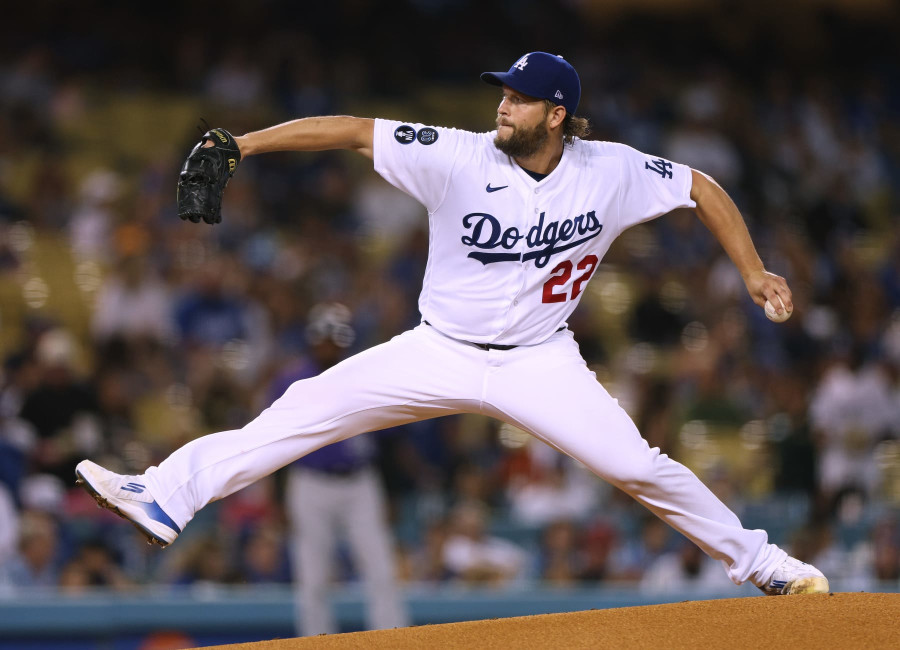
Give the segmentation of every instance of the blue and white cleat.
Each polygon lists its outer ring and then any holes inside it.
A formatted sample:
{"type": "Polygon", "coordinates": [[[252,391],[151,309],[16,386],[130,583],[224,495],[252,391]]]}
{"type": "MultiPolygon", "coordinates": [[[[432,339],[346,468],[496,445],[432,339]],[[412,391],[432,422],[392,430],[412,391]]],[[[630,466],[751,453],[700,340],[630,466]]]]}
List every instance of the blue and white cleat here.
{"type": "Polygon", "coordinates": [[[789,556],[775,571],[766,586],[758,586],[767,596],[825,593],[829,593],[829,584],[823,573],[811,565],[800,561],[789,556]]]}
{"type": "Polygon", "coordinates": [[[142,476],[128,476],[116,474],[88,460],[83,460],[76,467],[76,484],[82,485],[101,507],[108,509],[131,523],[152,543],[165,547],[172,543],[181,531],[177,525],[161,508],[147,490],[142,476]]]}

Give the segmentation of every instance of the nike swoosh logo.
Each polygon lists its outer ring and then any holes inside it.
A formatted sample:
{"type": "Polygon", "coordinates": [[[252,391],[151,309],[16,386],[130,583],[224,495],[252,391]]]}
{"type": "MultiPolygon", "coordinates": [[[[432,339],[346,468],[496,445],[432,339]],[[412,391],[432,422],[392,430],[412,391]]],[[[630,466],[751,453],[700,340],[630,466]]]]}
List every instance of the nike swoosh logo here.
{"type": "Polygon", "coordinates": [[[504,189],[508,187],[508,185],[501,186],[497,187],[492,187],[490,183],[488,183],[486,187],[486,192],[490,193],[498,191],[504,189]]]}

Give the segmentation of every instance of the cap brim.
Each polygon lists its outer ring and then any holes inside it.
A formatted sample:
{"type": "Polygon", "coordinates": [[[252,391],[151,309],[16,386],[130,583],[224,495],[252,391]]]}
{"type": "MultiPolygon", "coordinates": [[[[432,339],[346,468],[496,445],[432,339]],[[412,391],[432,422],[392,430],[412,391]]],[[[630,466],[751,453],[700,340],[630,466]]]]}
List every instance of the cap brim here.
{"type": "Polygon", "coordinates": [[[502,77],[507,77],[510,75],[508,73],[498,72],[485,72],[480,75],[480,77],[482,80],[491,85],[498,86],[502,86],[505,82],[502,77]]]}
{"type": "Polygon", "coordinates": [[[494,86],[507,86],[520,93],[529,97],[540,97],[536,95],[533,89],[528,88],[522,85],[523,80],[520,76],[516,76],[507,72],[485,72],[481,74],[480,78],[487,83],[494,86]]]}

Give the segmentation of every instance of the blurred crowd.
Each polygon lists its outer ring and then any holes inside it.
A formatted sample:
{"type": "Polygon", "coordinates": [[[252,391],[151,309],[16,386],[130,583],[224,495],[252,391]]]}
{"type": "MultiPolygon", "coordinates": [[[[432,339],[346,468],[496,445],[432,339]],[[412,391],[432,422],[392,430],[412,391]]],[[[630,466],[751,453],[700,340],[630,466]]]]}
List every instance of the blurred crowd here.
{"type": "MultiPolygon", "coordinates": [[[[771,324],[747,296],[739,274],[693,213],[681,210],[625,233],[610,251],[570,324],[591,367],[650,442],[689,466],[751,526],[766,527],[775,541],[849,588],[900,587],[900,92],[897,58],[878,56],[872,45],[898,26],[896,11],[886,23],[844,21],[810,12],[808,29],[786,44],[759,22],[682,42],[675,37],[691,23],[625,18],[592,41],[589,3],[567,2],[545,17],[534,3],[523,3],[503,34],[481,19],[481,4],[445,0],[402,3],[396,11],[379,11],[377,3],[333,2],[357,17],[343,26],[319,9],[301,17],[286,3],[266,3],[269,16],[239,15],[261,37],[218,43],[199,10],[183,19],[167,52],[105,22],[62,36],[50,29],[5,41],[0,68],[0,587],[56,587],[73,593],[93,585],[125,590],[140,584],[196,585],[290,581],[283,475],[276,474],[202,511],[177,543],[163,554],[73,486],[73,465],[87,457],[122,473],[137,473],[200,434],[241,427],[267,405],[276,378],[309,355],[311,314],[322,305],[346,306],[353,335],[337,343],[346,355],[365,349],[419,323],[416,303],[429,245],[425,210],[345,153],[264,156],[243,161],[226,191],[222,225],[181,223],[173,209],[179,161],[192,146],[195,113],[237,133],[308,115],[356,112],[482,130],[493,128],[493,97],[476,78],[482,70],[504,69],[526,49],[563,50],[582,75],[582,115],[591,119],[595,138],[618,141],[706,171],[721,183],[740,206],[768,269],[788,278],[796,312],[784,325],[771,324]],[[109,107],[128,104],[133,121],[116,142],[103,139],[109,107]],[[158,125],[159,117],[186,105],[189,122],[158,125]],[[411,41],[383,42],[401,31],[411,41]],[[762,52],[751,68],[746,52],[762,52]]],[[[498,584],[537,579],[556,585],[633,584],[651,591],[729,588],[724,572],[690,544],[575,463],[516,430],[482,418],[458,416],[373,434],[404,582],[498,584]]],[[[355,578],[346,548],[337,548],[336,579],[355,578]]],[[[149,25],[163,26],[162,9],[147,8],[149,25]]],[[[711,32],[727,18],[714,14],[706,24],[711,32]]]]}

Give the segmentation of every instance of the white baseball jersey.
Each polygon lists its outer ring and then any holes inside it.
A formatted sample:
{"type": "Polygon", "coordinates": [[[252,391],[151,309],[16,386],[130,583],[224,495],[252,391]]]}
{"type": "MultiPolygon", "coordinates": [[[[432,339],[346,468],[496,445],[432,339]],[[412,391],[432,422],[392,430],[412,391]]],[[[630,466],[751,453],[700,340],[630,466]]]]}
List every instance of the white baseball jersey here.
{"type": "Polygon", "coordinates": [[[542,343],[566,322],[609,246],[623,230],[681,207],[696,207],[690,198],[691,168],[643,154],[623,144],[578,140],[565,148],[557,168],[538,182],[492,144],[497,132],[479,133],[376,119],[374,139],[374,169],[389,182],[421,202],[427,209],[430,222],[430,251],[418,306],[424,319],[447,336],[474,342],[517,345],[542,343]]]}

